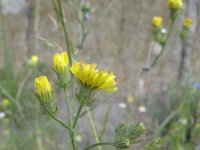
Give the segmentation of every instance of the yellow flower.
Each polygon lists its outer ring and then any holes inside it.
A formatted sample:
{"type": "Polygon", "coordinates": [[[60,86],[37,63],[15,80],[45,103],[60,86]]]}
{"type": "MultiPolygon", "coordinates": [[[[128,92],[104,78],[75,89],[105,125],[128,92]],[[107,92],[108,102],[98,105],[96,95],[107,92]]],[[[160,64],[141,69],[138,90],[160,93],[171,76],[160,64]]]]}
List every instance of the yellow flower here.
{"type": "Polygon", "coordinates": [[[96,64],[87,64],[83,62],[77,62],[73,64],[70,69],[71,71],[82,84],[87,87],[91,89],[100,89],[104,90],[108,92],[113,92],[117,90],[116,84],[117,84],[115,80],[115,75],[112,73],[108,73],[105,69],[104,71],[100,71],[97,69],[96,68],[96,64]]]}
{"type": "Polygon", "coordinates": [[[128,96],[127,97],[127,102],[129,103],[133,103],[134,101],[134,97],[130,95],[128,96]]]}
{"type": "Polygon", "coordinates": [[[179,10],[182,6],[182,0],[168,0],[168,4],[170,8],[170,9],[175,10],[179,10]]]}
{"type": "Polygon", "coordinates": [[[68,61],[68,56],[66,52],[67,51],[63,51],[65,52],[59,53],[54,54],[53,59],[53,63],[54,71],[58,74],[62,74],[66,72],[69,62],[68,61]]]}
{"type": "Polygon", "coordinates": [[[39,100],[50,100],[52,95],[52,89],[50,84],[46,76],[39,76],[41,77],[37,77],[35,80],[35,86],[36,94],[39,100]]]}
{"type": "Polygon", "coordinates": [[[192,18],[185,18],[184,22],[184,26],[187,28],[191,28],[190,27],[192,23],[192,18]]]}
{"type": "Polygon", "coordinates": [[[38,56],[36,55],[32,55],[31,60],[33,63],[37,63],[38,61],[38,56]]]}
{"type": "Polygon", "coordinates": [[[4,98],[1,103],[3,106],[7,106],[10,102],[10,100],[6,98],[4,98]]]}
{"type": "Polygon", "coordinates": [[[152,22],[154,26],[158,27],[162,27],[163,22],[163,18],[159,16],[154,16],[152,22]]]}

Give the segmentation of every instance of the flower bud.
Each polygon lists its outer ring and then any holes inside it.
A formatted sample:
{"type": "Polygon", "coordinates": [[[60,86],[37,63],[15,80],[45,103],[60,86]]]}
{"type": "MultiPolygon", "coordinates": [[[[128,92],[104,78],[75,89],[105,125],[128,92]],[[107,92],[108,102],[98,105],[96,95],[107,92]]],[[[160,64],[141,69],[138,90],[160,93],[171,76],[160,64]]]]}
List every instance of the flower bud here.
{"type": "Polygon", "coordinates": [[[54,54],[53,59],[53,67],[55,72],[57,76],[57,79],[56,84],[60,87],[64,87],[64,88],[68,86],[70,84],[69,73],[69,67],[68,56],[66,52],[66,51],[59,54],[59,53],[54,54]]]}
{"type": "Polygon", "coordinates": [[[145,129],[144,125],[142,123],[138,122],[132,125],[131,125],[127,123],[121,122],[115,130],[115,136],[113,142],[113,146],[117,148],[118,149],[127,149],[129,148],[131,144],[133,144],[137,142],[139,137],[144,133],[145,129]]]}
{"type": "Polygon", "coordinates": [[[56,73],[57,74],[63,74],[67,71],[68,63],[68,57],[66,51],[59,54],[59,53],[54,54],[53,59],[53,66],[54,70],[56,73]]]}
{"type": "Polygon", "coordinates": [[[81,7],[81,11],[85,13],[90,12],[92,7],[91,8],[91,4],[88,2],[84,2],[81,7]]]}
{"type": "Polygon", "coordinates": [[[116,138],[113,143],[113,146],[117,149],[128,149],[129,148],[131,143],[130,144],[130,139],[129,139],[125,137],[118,137],[120,138],[116,138]]]}
{"type": "Polygon", "coordinates": [[[137,138],[138,138],[144,133],[145,129],[144,125],[142,123],[138,122],[136,124],[131,127],[130,127],[129,131],[128,136],[131,142],[131,143],[135,143],[137,138]]]}
{"type": "Polygon", "coordinates": [[[168,5],[171,10],[175,11],[179,10],[182,6],[182,0],[168,0],[168,5]]]}
{"type": "Polygon", "coordinates": [[[39,59],[37,55],[32,55],[30,59],[29,58],[28,63],[29,67],[33,68],[37,66],[39,59]]]}
{"type": "Polygon", "coordinates": [[[1,104],[3,107],[7,107],[10,103],[10,100],[8,98],[4,98],[3,100],[2,98],[1,104]]]}
{"type": "Polygon", "coordinates": [[[46,76],[40,76],[35,79],[35,85],[36,95],[40,103],[41,107],[42,113],[49,115],[49,114],[53,114],[57,111],[57,107],[55,105],[53,100],[52,99],[52,89],[50,84],[46,76]]]}
{"type": "Polygon", "coordinates": [[[192,18],[185,18],[184,21],[184,28],[189,29],[191,26],[192,22],[192,18]]]}
{"type": "Polygon", "coordinates": [[[154,16],[152,20],[152,22],[153,26],[161,28],[163,23],[163,21],[162,17],[158,16],[154,16]]]}

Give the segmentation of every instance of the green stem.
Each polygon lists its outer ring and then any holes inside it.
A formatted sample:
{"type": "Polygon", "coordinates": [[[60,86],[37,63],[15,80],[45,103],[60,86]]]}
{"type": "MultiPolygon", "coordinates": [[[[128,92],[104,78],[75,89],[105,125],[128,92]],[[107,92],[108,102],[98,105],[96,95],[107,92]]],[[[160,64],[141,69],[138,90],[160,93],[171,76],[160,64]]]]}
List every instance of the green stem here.
{"type": "Polygon", "coordinates": [[[7,74],[8,73],[7,75],[11,75],[9,76],[12,77],[13,71],[11,55],[10,51],[8,47],[8,41],[7,43],[6,33],[4,21],[4,17],[3,13],[2,4],[0,0],[0,36],[1,42],[0,44],[2,45],[2,49],[4,49],[4,66],[6,70],[7,74]]]}
{"type": "Polygon", "coordinates": [[[65,39],[66,43],[68,56],[69,60],[69,64],[71,67],[72,63],[72,56],[71,56],[72,54],[71,51],[72,53],[71,48],[70,44],[71,46],[69,38],[68,33],[64,19],[63,10],[61,2],[61,0],[58,0],[58,4],[60,12],[59,14],[61,15],[59,16],[61,20],[61,22],[64,32],[65,39]]]}
{"type": "Polygon", "coordinates": [[[50,115],[51,118],[57,122],[63,127],[67,129],[67,130],[71,132],[70,126],[69,128],[65,123],[64,123],[60,120],[55,117],[54,115],[50,115]]]}
{"type": "Polygon", "coordinates": [[[66,101],[67,108],[69,120],[69,125],[71,129],[72,126],[72,119],[71,110],[71,106],[69,96],[66,88],[64,88],[64,90],[66,101]]]}
{"type": "Polygon", "coordinates": [[[110,115],[111,109],[111,104],[109,104],[109,106],[104,118],[102,126],[102,129],[99,136],[99,140],[102,141],[103,137],[104,134],[106,129],[106,125],[108,121],[110,115]]]}
{"type": "Polygon", "coordinates": [[[77,112],[76,115],[74,122],[72,126],[72,130],[70,135],[71,137],[71,141],[73,148],[73,150],[77,150],[77,146],[75,142],[75,137],[74,136],[76,135],[74,135],[77,122],[80,115],[81,111],[83,107],[83,106],[84,105],[80,104],[77,112]]]}
{"type": "Polygon", "coordinates": [[[170,36],[171,35],[174,23],[174,22],[172,19],[170,26],[169,31],[167,36],[165,45],[162,47],[161,51],[158,56],[156,56],[150,67],[152,68],[156,65],[160,58],[163,54],[163,53],[165,50],[167,44],[168,44],[170,36]]]}
{"type": "MultiPolygon", "coordinates": [[[[66,97],[67,108],[69,120],[69,125],[72,130],[72,121],[71,108],[70,101],[67,90],[68,89],[64,88],[65,97],[66,97]]],[[[71,139],[71,145],[72,143],[73,150],[76,150],[76,146],[74,138],[74,133],[73,129],[70,133],[71,139]]]]}
{"type": "Polygon", "coordinates": [[[16,96],[16,101],[19,101],[19,99],[22,93],[23,87],[24,89],[25,84],[28,80],[31,75],[32,75],[33,71],[32,69],[31,72],[30,70],[26,76],[25,76],[23,81],[21,81],[21,85],[20,83],[16,96]]]}
{"type": "Polygon", "coordinates": [[[80,115],[81,111],[83,107],[83,104],[80,104],[77,112],[76,115],[72,128],[75,129],[78,119],[80,115]]]}
{"type": "Polygon", "coordinates": [[[86,148],[82,149],[84,150],[88,150],[95,147],[102,145],[112,145],[114,143],[110,142],[102,142],[98,143],[91,145],[86,148]]]}
{"type": "MultiPolygon", "coordinates": [[[[94,121],[92,114],[90,110],[91,109],[87,107],[87,110],[89,118],[90,123],[94,137],[95,137],[97,143],[101,142],[100,141],[98,136],[97,133],[95,126],[94,121]]],[[[101,146],[98,146],[98,150],[102,150],[101,146]]]]}

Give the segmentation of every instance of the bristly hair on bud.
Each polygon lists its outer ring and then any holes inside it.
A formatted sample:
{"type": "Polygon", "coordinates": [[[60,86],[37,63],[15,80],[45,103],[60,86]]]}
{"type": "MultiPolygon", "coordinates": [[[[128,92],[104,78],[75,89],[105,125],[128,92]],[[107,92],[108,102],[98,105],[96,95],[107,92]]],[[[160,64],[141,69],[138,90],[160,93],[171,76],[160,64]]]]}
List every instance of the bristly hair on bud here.
{"type": "Polygon", "coordinates": [[[41,108],[41,112],[46,115],[51,115],[56,113],[57,111],[57,106],[55,104],[54,100],[52,98],[52,88],[49,82],[49,81],[46,76],[42,76],[35,78],[35,86],[36,96],[38,99],[40,103],[41,108]]]}
{"type": "Polygon", "coordinates": [[[128,149],[131,145],[132,144],[136,143],[139,137],[144,133],[145,129],[144,125],[142,123],[138,122],[137,122],[134,124],[130,124],[123,122],[121,122],[115,130],[115,134],[113,142],[113,146],[117,149],[128,149]]]}

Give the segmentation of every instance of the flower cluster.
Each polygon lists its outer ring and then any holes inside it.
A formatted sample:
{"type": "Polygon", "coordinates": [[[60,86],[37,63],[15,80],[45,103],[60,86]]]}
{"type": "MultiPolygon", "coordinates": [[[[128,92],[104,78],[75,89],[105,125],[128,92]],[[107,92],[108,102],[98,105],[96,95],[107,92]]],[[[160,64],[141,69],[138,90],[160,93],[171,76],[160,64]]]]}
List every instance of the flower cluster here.
{"type": "MultiPolygon", "coordinates": [[[[88,105],[92,103],[95,99],[94,98],[94,91],[99,90],[104,90],[108,92],[113,92],[117,90],[115,78],[115,75],[111,72],[110,74],[107,70],[101,71],[97,69],[96,68],[96,64],[87,64],[82,61],[73,63],[71,67],[69,67],[68,58],[68,56],[66,52],[61,52],[63,53],[58,53],[54,54],[53,59],[53,68],[57,76],[57,79],[55,83],[60,87],[65,89],[70,86],[71,81],[70,74],[70,70],[80,82],[81,84],[79,89],[76,95],[77,100],[79,101],[81,105],[88,105]]],[[[41,104],[42,110],[47,112],[47,114],[54,112],[56,108],[53,100],[52,99],[52,88],[46,76],[41,76],[35,79],[35,83],[36,95],[39,100],[41,104]]]]}

